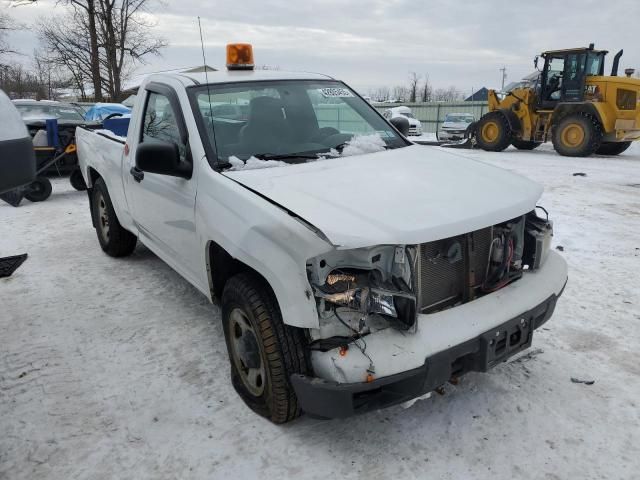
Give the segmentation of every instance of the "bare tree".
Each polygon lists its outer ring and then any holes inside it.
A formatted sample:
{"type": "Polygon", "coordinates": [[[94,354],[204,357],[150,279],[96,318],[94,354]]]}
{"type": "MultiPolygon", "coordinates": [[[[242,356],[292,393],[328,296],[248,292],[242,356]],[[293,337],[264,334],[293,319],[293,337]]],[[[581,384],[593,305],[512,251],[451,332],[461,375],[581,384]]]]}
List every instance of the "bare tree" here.
{"type": "Polygon", "coordinates": [[[42,42],[52,54],[54,61],[60,66],[64,65],[72,75],[74,84],[79,91],[82,98],[86,98],[85,85],[90,82],[94,84],[95,100],[100,101],[103,97],[103,92],[113,100],[120,101],[122,94],[122,83],[134,63],[144,62],[146,56],[159,53],[160,49],[166,45],[164,41],[153,36],[150,31],[152,27],[141,15],[145,6],[150,0],[95,0],[96,13],[93,18],[87,9],[75,8],[65,16],[40,22],[38,28],[42,42]],[[97,68],[95,63],[93,43],[91,34],[93,23],[97,27],[96,38],[98,47],[97,68]],[[96,89],[95,76],[98,71],[98,86],[96,89]]]}
{"type": "Polygon", "coordinates": [[[102,101],[102,95],[100,63],[97,23],[96,0],[66,0],[66,3],[72,7],[76,14],[76,18],[83,18],[83,23],[87,23],[87,28],[84,29],[84,33],[86,33],[89,40],[89,55],[91,78],[94,91],[94,97],[96,101],[102,101]]]}
{"type": "Polygon", "coordinates": [[[409,102],[414,103],[417,101],[418,93],[418,88],[420,80],[420,76],[415,72],[410,72],[409,76],[408,99],[409,102]]]}
{"type": "Polygon", "coordinates": [[[433,97],[435,101],[451,102],[461,100],[462,98],[462,92],[454,86],[451,86],[447,88],[439,88],[434,91],[433,97]]]}
{"type": "Polygon", "coordinates": [[[389,87],[385,86],[376,89],[371,96],[372,96],[373,100],[379,102],[384,102],[388,100],[390,96],[390,91],[389,87]]]}
{"type": "Polygon", "coordinates": [[[6,37],[10,31],[16,29],[15,25],[11,17],[7,14],[3,12],[0,12],[0,57],[10,53],[15,53],[11,48],[7,41],[6,37]]]}
{"type": "Polygon", "coordinates": [[[160,50],[167,45],[165,41],[150,34],[150,30],[153,26],[141,15],[152,0],[97,0],[99,9],[97,17],[105,54],[105,60],[110,77],[109,94],[113,99],[119,100],[121,96],[124,69],[127,61],[136,62],[143,62],[146,56],[159,54],[160,50]]]}
{"type": "Polygon", "coordinates": [[[392,95],[393,99],[400,102],[404,102],[407,100],[408,96],[408,91],[407,87],[399,85],[392,88],[392,95]]]}
{"type": "Polygon", "coordinates": [[[424,84],[422,85],[421,94],[421,101],[424,102],[428,102],[432,101],[433,91],[432,87],[429,81],[429,75],[425,73],[424,78],[424,84]]]}
{"type": "MultiPolygon", "coordinates": [[[[93,79],[93,66],[90,41],[87,30],[87,23],[86,12],[75,10],[63,16],[40,21],[37,26],[41,42],[46,50],[50,52],[50,62],[57,67],[65,69],[71,75],[73,85],[78,91],[83,100],[87,100],[86,85],[91,83],[93,79]]],[[[97,90],[94,83],[94,98],[98,101],[102,99],[101,93],[103,80],[100,76],[97,90]]]]}

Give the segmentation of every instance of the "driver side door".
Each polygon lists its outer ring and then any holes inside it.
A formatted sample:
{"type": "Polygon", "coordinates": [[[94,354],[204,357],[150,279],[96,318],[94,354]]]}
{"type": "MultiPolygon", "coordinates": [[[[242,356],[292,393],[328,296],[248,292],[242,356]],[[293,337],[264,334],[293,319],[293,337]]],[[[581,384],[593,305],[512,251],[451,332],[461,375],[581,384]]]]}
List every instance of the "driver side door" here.
{"type": "MultiPolygon", "coordinates": [[[[190,179],[138,170],[135,160],[137,148],[129,153],[129,189],[133,207],[133,216],[143,243],[184,276],[191,280],[198,279],[198,246],[195,222],[196,179],[194,174],[190,179]]],[[[150,84],[145,92],[146,98],[139,138],[140,145],[146,142],[163,142],[177,144],[181,162],[192,162],[188,137],[182,111],[176,93],[171,87],[161,84],[150,84]]]]}

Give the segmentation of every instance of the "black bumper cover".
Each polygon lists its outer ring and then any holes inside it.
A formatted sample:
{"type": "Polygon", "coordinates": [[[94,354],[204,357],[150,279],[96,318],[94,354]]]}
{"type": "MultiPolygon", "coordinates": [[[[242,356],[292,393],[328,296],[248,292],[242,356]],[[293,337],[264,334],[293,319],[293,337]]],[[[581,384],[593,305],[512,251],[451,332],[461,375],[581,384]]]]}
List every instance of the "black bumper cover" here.
{"type": "Polygon", "coordinates": [[[451,379],[472,371],[484,372],[519,352],[531,346],[533,331],[545,323],[552,316],[559,295],[553,295],[536,307],[473,339],[427,358],[423,366],[404,372],[378,379],[371,382],[353,383],[338,383],[298,374],[291,375],[291,381],[302,410],[313,416],[323,418],[342,418],[372,410],[376,410],[407,401],[434,390],[451,379]]]}

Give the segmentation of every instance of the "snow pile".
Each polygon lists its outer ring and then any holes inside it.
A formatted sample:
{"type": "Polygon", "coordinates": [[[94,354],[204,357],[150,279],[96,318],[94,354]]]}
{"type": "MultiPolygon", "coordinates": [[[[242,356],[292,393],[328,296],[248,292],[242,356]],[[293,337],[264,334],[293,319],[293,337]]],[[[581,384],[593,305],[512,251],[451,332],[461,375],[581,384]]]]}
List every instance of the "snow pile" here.
{"type": "Polygon", "coordinates": [[[268,160],[261,160],[253,156],[246,160],[246,162],[242,160],[235,156],[231,156],[227,159],[232,166],[230,169],[232,171],[247,170],[251,170],[287,166],[287,163],[282,161],[268,160]]]}
{"type": "Polygon", "coordinates": [[[351,156],[378,152],[386,149],[386,144],[385,142],[378,133],[367,135],[357,135],[353,137],[347,142],[340,155],[341,156],[351,156]]]}
{"type": "Polygon", "coordinates": [[[127,140],[127,136],[121,136],[117,135],[113,132],[111,130],[103,129],[97,129],[93,132],[98,133],[104,135],[110,138],[124,142],[127,140]]]}

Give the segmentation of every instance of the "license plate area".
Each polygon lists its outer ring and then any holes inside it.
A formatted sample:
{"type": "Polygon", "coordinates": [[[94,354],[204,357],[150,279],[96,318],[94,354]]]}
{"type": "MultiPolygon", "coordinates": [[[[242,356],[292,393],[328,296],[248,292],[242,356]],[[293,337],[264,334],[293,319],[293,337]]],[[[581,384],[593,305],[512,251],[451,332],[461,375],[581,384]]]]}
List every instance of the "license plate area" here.
{"type": "Polygon", "coordinates": [[[481,336],[481,347],[484,351],[485,366],[485,370],[490,368],[518,352],[531,346],[533,333],[532,318],[521,317],[512,320],[486,333],[481,336]]]}

